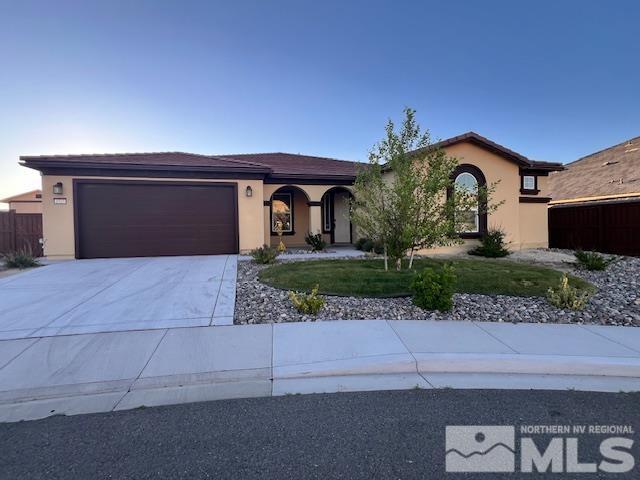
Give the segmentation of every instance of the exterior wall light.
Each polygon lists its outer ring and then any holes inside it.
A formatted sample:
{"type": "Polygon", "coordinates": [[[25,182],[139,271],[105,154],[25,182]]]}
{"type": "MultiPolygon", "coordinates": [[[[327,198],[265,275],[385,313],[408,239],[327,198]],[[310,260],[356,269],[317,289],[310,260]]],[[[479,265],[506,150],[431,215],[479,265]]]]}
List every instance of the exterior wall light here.
{"type": "Polygon", "coordinates": [[[245,191],[246,197],[252,197],[253,193],[252,187],[251,186],[247,186],[245,191]]]}
{"type": "Polygon", "coordinates": [[[62,194],[63,192],[63,186],[62,182],[59,182],[53,185],[53,194],[62,194]]]}

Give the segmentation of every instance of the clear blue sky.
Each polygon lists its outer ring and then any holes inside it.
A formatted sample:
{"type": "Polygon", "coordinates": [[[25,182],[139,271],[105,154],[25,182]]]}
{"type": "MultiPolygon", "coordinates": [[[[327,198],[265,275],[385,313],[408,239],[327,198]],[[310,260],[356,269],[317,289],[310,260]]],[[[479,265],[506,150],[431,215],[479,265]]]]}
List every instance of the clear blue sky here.
{"type": "Polygon", "coordinates": [[[16,165],[20,154],[181,150],[202,153],[286,151],[365,161],[368,149],[381,137],[387,117],[399,118],[404,105],[417,109],[420,123],[440,139],[472,129],[531,158],[566,162],[640,134],[640,1],[349,1],[117,1],[39,2],[0,0],[0,198],[39,186],[38,174],[16,165]]]}

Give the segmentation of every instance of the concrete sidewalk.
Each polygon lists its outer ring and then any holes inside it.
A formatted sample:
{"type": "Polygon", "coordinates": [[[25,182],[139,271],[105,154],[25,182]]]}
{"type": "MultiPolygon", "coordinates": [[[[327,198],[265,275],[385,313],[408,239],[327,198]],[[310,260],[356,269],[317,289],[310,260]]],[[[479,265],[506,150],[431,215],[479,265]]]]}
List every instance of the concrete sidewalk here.
{"type": "Polygon", "coordinates": [[[516,388],[630,391],[640,390],[640,330],[628,327],[461,322],[399,321],[372,320],[240,326],[178,328],[61,336],[0,341],[0,422],[33,419],[56,414],[76,414],[218,399],[320,392],[425,388],[516,388]]]}

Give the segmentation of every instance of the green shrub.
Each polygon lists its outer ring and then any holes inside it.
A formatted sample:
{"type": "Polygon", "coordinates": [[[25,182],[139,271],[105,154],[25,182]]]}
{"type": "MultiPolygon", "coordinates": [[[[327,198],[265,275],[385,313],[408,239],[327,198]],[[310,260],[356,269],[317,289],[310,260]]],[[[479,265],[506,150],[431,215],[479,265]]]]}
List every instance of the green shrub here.
{"type": "Polygon", "coordinates": [[[364,239],[361,246],[361,250],[365,252],[369,252],[371,251],[373,247],[373,243],[372,241],[368,239],[364,239]]]}
{"type": "Polygon", "coordinates": [[[581,310],[586,304],[589,297],[589,292],[581,292],[577,289],[569,285],[569,280],[566,274],[564,273],[559,286],[555,288],[552,287],[548,289],[547,296],[549,303],[558,308],[577,310],[581,310]]]}
{"type": "Polygon", "coordinates": [[[309,294],[301,293],[290,291],[288,295],[295,308],[301,313],[315,315],[321,310],[325,303],[324,297],[318,295],[319,286],[317,284],[309,294]]]}
{"type": "Polygon", "coordinates": [[[310,245],[313,252],[324,251],[327,243],[324,239],[322,233],[313,234],[309,232],[305,237],[305,242],[310,245]]]}
{"type": "Polygon", "coordinates": [[[606,257],[596,252],[592,252],[586,251],[578,250],[573,253],[578,263],[581,267],[591,271],[602,271],[606,269],[608,265],[612,263],[616,259],[613,257],[606,257]]]}
{"type": "Polygon", "coordinates": [[[505,235],[503,231],[499,229],[493,229],[486,232],[481,239],[481,245],[467,252],[471,255],[493,258],[504,257],[510,254],[510,253],[506,247],[504,239],[505,235]]]}
{"type": "Polygon", "coordinates": [[[21,249],[14,252],[7,253],[2,256],[4,263],[7,268],[15,268],[22,269],[39,266],[40,264],[30,251],[27,249],[21,249]]]}
{"type": "Polygon", "coordinates": [[[384,248],[383,244],[379,242],[375,242],[369,239],[364,238],[360,238],[355,245],[357,249],[366,252],[373,252],[377,254],[381,254],[384,253],[384,248]]]}
{"type": "Polygon", "coordinates": [[[358,250],[364,250],[363,247],[366,241],[367,242],[368,241],[366,238],[362,237],[355,242],[354,247],[358,250]]]}
{"type": "Polygon", "coordinates": [[[275,262],[279,254],[278,248],[270,246],[264,245],[263,246],[255,249],[250,252],[251,255],[256,263],[261,264],[271,264],[275,262]]]}
{"type": "Polygon", "coordinates": [[[414,304],[423,309],[429,310],[450,311],[453,307],[453,297],[456,281],[456,276],[452,265],[445,264],[439,272],[431,268],[426,268],[421,272],[415,275],[411,285],[413,293],[412,299],[414,304]]]}

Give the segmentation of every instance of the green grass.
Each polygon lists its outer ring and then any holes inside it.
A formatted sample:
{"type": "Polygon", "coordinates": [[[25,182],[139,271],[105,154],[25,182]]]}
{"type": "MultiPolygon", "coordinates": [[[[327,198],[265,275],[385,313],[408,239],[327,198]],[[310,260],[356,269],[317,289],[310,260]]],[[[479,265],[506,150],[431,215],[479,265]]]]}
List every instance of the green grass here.
{"type": "MultiPolygon", "coordinates": [[[[384,297],[407,296],[411,295],[410,286],[413,273],[427,267],[439,269],[446,261],[431,259],[417,259],[414,263],[414,270],[391,271],[385,272],[382,260],[329,260],[288,262],[269,267],[261,271],[259,279],[263,282],[276,288],[309,292],[317,283],[320,293],[330,295],[370,297],[384,297]]],[[[456,292],[461,293],[496,294],[519,296],[545,296],[548,288],[559,284],[562,277],[562,272],[548,268],[507,261],[480,259],[461,259],[452,261],[457,276],[456,292]]],[[[593,290],[593,286],[584,280],[570,276],[570,284],[579,289],[593,290]]]]}

